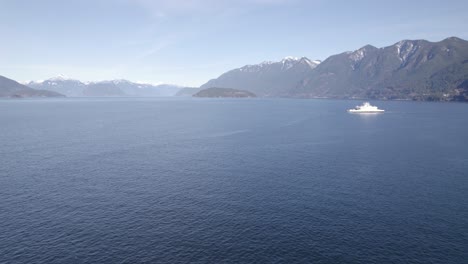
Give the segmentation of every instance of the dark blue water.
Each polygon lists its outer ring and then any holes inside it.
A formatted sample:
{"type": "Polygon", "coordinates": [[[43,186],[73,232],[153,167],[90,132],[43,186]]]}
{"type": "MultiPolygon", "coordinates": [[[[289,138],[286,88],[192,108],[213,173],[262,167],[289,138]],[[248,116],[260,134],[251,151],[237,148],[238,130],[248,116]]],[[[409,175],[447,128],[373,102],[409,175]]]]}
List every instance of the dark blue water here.
{"type": "Polygon", "coordinates": [[[379,115],[348,114],[345,110],[362,102],[350,101],[310,100],[96,99],[57,99],[53,100],[0,100],[0,263],[353,263],[467,263],[468,255],[468,104],[396,102],[375,102],[387,113],[379,115]]]}

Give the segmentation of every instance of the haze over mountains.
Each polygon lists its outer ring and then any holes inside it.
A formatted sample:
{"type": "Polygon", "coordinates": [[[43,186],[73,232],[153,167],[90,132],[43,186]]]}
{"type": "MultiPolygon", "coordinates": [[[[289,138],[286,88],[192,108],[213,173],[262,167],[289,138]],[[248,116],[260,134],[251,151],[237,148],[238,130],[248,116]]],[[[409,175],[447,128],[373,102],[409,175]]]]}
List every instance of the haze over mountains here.
{"type": "Polygon", "coordinates": [[[115,80],[85,83],[80,81],[60,76],[41,81],[35,81],[27,82],[26,85],[35,89],[39,89],[57,92],[65,95],[69,97],[84,97],[88,96],[93,97],[120,96],[133,96],[148,97],[169,96],[173,96],[184,87],[182,87],[175,85],[164,84],[158,85],[136,83],[126,80],[115,80]]]}
{"type": "MultiPolygon", "coordinates": [[[[53,78],[43,81],[29,82],[25,85],[35,89],[48,91],[65,95],[70,97],[95,96],[191,96],[201,90],[209,88],[229,88],[248,91],[260,97],[336,98],[425,100],[468,101],[468,41],[452,37],[438,42],[431,42],[424,40],[403,40],[387,47],[379,48],[368,45],[352,52],[345,52],[331,56],[322,62],[304,57],[299,58],[287,57],[278,62],[265,62],[258,64],[248,65],[229,71],[202,85],[199,89],[187,88],[174,85],[156,85],[136,83],[125,80],[116,80],[86,83],[76,80],[60,77],[53,78]]],[[[0,96],[11,96],[10,89],[19,86],[0,82],[0,96]]],[[[21,95],[34,94],[29,90],[21,95]]],[[[42,92],[43,97],[47,94],[42,92]]]]}

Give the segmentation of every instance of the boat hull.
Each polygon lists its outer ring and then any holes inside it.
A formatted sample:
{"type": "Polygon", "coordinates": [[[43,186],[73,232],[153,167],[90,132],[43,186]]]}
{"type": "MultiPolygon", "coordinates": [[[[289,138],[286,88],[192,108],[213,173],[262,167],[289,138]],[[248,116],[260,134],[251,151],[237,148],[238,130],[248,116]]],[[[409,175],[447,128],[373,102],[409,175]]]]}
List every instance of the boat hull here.
{"type": "Polygon", "coordinates": [[[350,113],[382,113],[386,111],[384,110],[359,110],[351,109],[347,111],[350,113]]]}

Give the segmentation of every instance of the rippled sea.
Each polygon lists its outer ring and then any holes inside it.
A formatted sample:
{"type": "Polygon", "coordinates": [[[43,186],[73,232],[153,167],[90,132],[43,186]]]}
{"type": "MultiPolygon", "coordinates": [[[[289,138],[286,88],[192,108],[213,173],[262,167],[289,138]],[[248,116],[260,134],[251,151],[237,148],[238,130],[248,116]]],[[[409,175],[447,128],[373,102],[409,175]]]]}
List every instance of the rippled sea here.
{"type": "Polygon", "coordinates": [[[1,100],[0,108],[0,263],[446,263],[468,263],[468,103],[371,102],[388,112],[374,115],[348,114],[345,110],[363,102],[356,101],[266,99],[154,99],[121,98],[117,99],[69,99],[1,100]]]}

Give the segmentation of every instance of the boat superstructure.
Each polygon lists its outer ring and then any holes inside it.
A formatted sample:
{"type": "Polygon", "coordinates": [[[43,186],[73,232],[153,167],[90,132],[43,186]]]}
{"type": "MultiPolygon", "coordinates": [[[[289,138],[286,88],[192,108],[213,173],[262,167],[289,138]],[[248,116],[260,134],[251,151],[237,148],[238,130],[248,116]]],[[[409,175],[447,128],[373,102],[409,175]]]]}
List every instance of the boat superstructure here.
{"type": "Polygon", "coordinates": [[[386,110],[380,109],[376,106],[372,106],[369,102],[364,102],[363,104],[352,109],[349,109],[348,112],[353,113],[382,113],[386,110]]]}

